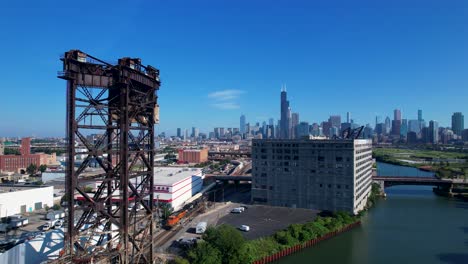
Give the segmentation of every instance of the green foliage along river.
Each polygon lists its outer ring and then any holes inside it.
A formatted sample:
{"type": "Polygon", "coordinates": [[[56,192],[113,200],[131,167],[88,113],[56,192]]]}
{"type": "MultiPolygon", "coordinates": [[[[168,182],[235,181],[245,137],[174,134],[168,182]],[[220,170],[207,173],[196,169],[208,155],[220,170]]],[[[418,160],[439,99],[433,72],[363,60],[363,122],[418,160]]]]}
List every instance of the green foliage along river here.
{"type": "MultiPolygon", "coordinates": [[[[380,264],[409,263],[419,263],[430,264],[434,263],[463,264],[468,263],[468,203],[459,200],[436,196],[432,191],[432,187],[427,186],[396,186],[386,189],[387,199],[381,199],[376,204],[362,219],[362,226],[296,254],[284,258],[277,262],[281,264],[312,263],[344,264],[348,263],[357,264],[376,263],[380,264]]],[[[414,168],[399,168],[395,165],[383,164],[379,166],[379,173],[388,175],[400,170],[406,174],[412,173],[416,176],[423,176],[414,168]]]]}

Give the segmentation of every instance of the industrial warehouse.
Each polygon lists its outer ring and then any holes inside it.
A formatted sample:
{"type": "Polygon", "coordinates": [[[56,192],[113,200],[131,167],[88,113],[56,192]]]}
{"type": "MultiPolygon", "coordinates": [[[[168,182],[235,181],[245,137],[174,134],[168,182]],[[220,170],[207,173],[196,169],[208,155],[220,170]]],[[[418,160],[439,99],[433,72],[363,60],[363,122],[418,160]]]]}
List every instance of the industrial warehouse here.
{"type": "Polygon", "coordinates": [[[312,139],[288,140],[253,140],[252,155],[253,166],[252,199],[255,202],[271,205],[334,211],[346,211],[353,214],[357,214],[364,208],[371,189],[372,175],[372,144],[370,140],[359,139],[317,140],[312,139]]]}

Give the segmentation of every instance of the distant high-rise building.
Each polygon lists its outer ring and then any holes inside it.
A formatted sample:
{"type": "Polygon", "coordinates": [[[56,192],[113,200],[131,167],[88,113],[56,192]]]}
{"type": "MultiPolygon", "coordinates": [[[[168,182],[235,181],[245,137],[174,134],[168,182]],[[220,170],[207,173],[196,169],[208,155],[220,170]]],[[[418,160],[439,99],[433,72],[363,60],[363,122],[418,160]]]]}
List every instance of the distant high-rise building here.
{"type": "Polygon", "coordinates": [[[452,130],[457,136],[461,136],[462,132],[464,128],[464,117],[462,113],[460,112],[455,112],[452,116],[452,130]]]}
{"type": "Polygon", "coordinates": [[[462,140],[464,141],[468,141],[468,129],[464,129],[462,132],[462,133],[461,137],[462,135],[462,140]]]}
{"type": "Polygon", "coordinates": [[[401,135],[400,134],[401,126],[401,112],[399,109],[395,109],[394,112],[394,118],[392,121],[392,135],[397,136],[401,135]]]}
{"type": "Polygon", "coordinates": [[[423,121],[422,110],[418,110],[418,121],[423,121]]]}
{"type": "Polygon", "coordinates": [[[384,134],[386,133],[385,128],[385,124],[383,123],[379,123],[376,125],[375,132],[375,133],[379,135],[384,134]]]}
{"type": "Polygon", "coordinates": [[[330,137],[330,129],[332,126],[331,122],[327,121],[323,121],[325,122],[322,122],[322,131],[324,136],[329,137],[330,137]]]}
{"type": "Polygon", "coordinates": [[[274,119],[272,118],[269,119],[269,124],[270,126],[274,126],[274,119]]]}
{"type": "Polygon", "coordinates": [[[347,122],[346,120],[347,123],[351,123],[351,113],[349,112],[347,112],[347,122]]]}
{"type": "Polygon", "coordinates": [[[408,123],[408,132],[416,132],[414,133],[419,134],[421,130],[420,126],[420,122],[417,120],[416,120],[412,119],[414,120],[409,120],[408,123]]]}
{"type": "Polygon", "coordinates": [[[199,134],[199,129],[195,127],[192,127],[192,137],[197,138],[198,138],[199,134]]]}
{"type": "Polygon", "coordinates": [[[286,88],[283,86],[281,93],[281,109],[280,130],[280,137],[278,138],[285,139],[290,139],[290,124],[291,122],[290,117],[290,113],[289,102],[287,99],[287,95],[286,88]]]}
{"type": "Polygon", "coordinates": [[[189,137],[189,134],[188,129],[185,129],[184,132],[184,140],[187,141],[189,137]]]}
{"type": "Polygon", "coordinates": [[[429,123],[428,135],[428,139],[430,143],[434,144],[438,144],[439,138],[439,129],[438,122],[433,120],[432,119],[429,123]]]}
{"type": "Polygon", "coordinates": [[[182,132],[181,128],[177,128],[177,137],[182,138],[182,132]]]}
{"type": "Polygon", "coordinates": [[[391,121],[389,117],[387,116],[385,120],[385,134],[389,134],[391,130],[391,121]]]}
{"type": "Polygon", "coordinates": [[[339,136],[339,131],[338,127],[332,126],[330,129],[329,133],[329,137],[332,138],[334,136],[339,136]]]}
{"type": "Polygon", "coordinates": [[[246,119],[245,115],[242,114],[240,118],[240,133],[242,134],[246,133],[245,128],[246,130],[246,119]]]}
{"type": "Polygon", "coordinates": [[[413,131],[409,131],[407,134],[407,143],[410,144],[416,144],[417,142],[417,133],[413,131]]]}
{"type": "Polygon", "coordinates": [[[214,129],[214,137],[218,139],[221,137],[220,134],[220,129],[222,128],[217,127],[215,128],[214,129]]]}
{"type": "Polygon", "coordinates": [[[292,138],[297,138],[297,127],[299,123],[299,113],[292,113],[291,120],[291,128],[292,132],[291,134],[292,138]]]}
{"type": "Polygon", "coordinates": [[[395,109],[394,112],[394,120],[399,120],[403,119],[401,117],[401,111],[399,109],[395,109]]]}
{"type": "Polygon", "coordinates": [[[296,130],[296,134],[297,138],[301,138],[305,136],[309,136],[309,123],[307,122],[300,122],[297,126],[296,130]]]}
{"type": "Polygon", "coordinates": [[[330,115],[329,121],[331,124],[331,126],[333,126],[337,128],[339,130],[341,127],[341,116],[339,115],[332,115],[331,117],[330,115]]]}
{"type": "Polygon", "coordinates": [[[407,136],[408,128],[408,123],[407,119],[402,119],[401,121],[400,134],[402,137],[406,137],[407,136]]]}
{"type": "Polygon", "coordinates": [[[219,131],[219,137],[222,138],[225,136],[225,129],[224,128],[220,128],[219,131]]]}

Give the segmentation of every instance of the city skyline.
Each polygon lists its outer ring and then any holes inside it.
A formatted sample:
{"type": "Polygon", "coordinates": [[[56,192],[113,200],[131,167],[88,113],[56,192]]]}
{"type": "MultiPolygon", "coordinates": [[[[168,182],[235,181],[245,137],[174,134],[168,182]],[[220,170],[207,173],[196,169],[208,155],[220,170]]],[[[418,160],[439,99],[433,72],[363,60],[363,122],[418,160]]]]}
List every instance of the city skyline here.
{"type": "Polygon", "coordinates": [[[103,20],[113,20],[113,15],[125,11],[127,20],[121,18],[111,30],[95,26],[91,14],[84,9],[85,0],[81,8],[68,3],[32,3],[27,10],[19,3],[8,3],[0,20],[0,27],[9,40],[2,43],[1,56],[7,63],[1,64],[3,101],[0,105],[0,111],[5,114],[0,123],[0,136],[64,136],[65,124],[65,85],[55,77],[61,69],[59,55],[70,48],[79,48],[97,57],[110,58],[127,55],[144,58],[145,62],[160,68],[162,84],[159,96],[161,121],[156,128],[157,133],[174,134],[177,127],[199,127],[201,131],[210,131],[215,127],[237,127],[242,113],[252,120],[280,119],[277,94],[282,84],[286,84],[293,111],[299,113],[302,120],[327,120],[330,115],[339,113],[345,121],[345,114],[350,111],[355,122],[361,124],[372,123],[376,116],[392,116],[393,109],[401,109],[404,118],[414,115],[419,108],[424,110],[426,119],[438,120],[440,126],[450,127],[453,112],[467,112],[463,108],[468,97],[467,52],[468,37],[464,34],[468,18],[465,12],[468,2],[451,3],[453,8],[440,8],[442,3],[427,1],[416,3],[397,2],[391,3],[375,3],[365,6],[343,2],[339,8],[335,4],[300,2],[293,3],[240,2],[230,4],[217,2],[197,3],[186,3],[183,14],[175,3],[148,3],[138,2],[129,7],[122,3],[113,3],[111,13],[105,1],[92,4],[103,20]],[[70,8],[82,13],[82,24],[72,35],[65,37],[57,32],[65,32],[68,26],[64,22],[64,10],[70,8]],[[161,11],[157,19],[153,17],[155,8],[161,11]],[[122,36],[129,34],[136,36],[131,40],[122,36]],[[142,20],[146,21],[144,26],[137,22],[142,20]]]}

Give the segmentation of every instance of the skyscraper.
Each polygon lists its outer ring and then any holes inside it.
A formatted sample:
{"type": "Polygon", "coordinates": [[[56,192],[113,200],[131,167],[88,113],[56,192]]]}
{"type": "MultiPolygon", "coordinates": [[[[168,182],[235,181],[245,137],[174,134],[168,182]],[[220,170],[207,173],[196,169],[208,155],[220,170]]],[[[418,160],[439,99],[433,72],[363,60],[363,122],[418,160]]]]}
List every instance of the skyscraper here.
{"type": "Polygon", "coordinates": [[[291,137],[293,138],[297,138],[297,127],[299,123],[299,113],[292,113],[291,120],[291,137]]]}
{"type": "Polygon", "coordinates": [[[269,124],[270,126],[274,126],[274,119],[272,118],[269,119],[269,124]]]}
{"type": "Polygon", "coordinates": [[[385,134],[388,134],[390,132],[391,128],[391,121],[389,117],[387,116],[385,120],[385,134]]]}
{"type": "Polygon", "coordinates": [[[330,122],[332,127],[336,127],[339,131],[341,128],[341,116],[339,115],[332,115],[331,117],[330,115],[329,122],[330,122]]]}
{"type": "Polygon", "coordinates": [[[401,112],[399,109],[395,109],[394,112],[394,119],[392,122],[392,135],[397,136],[399,136],[401,131],[401,112]]]}
{"type": "Polygon", "coordinates": [[[351,123],[351,113],[349,112],[347,112],[347,123],[351,123]]]}
{"type": "Polygon", "coordinates": [[[455,112],[452,116],[452,126],[451,126],[453,131],[457,136],[461,136],[462,132],[464,128],[464,117],[462,113],[460,112],[455,112]]]}
{"type": "Polygon", "coordinates": [[[280,130],[280,138],[283,139],[289,139],[290,137],[290,124],[291,122],[290,117],[290,113],[289,102],[287,99],[287,94],[286,89],[283,85],[281,93],[281,109],[280,130]]]}
{"type": "Polygon", "coordinates": [[[401,111],[399,109],[395,109],[394,112],[394,120],[401,120],[401,111]]]}
{"type": "Polygon", "coordinates": [[[182,132],[181,128],[177,128],[177,137],[182,138],[182,132]]]}
{"type": "Polygon", "coordinates": [[[242,114],[240,117],[240,133],[243,134],[247,131],[245,131],[246,125],[246,119],[245,115],[242,114]]]}
{"type": "Polygon", "coordinates": [[[191,136],[195,138],[198,138],[199,134],[199,129],[195,127],[192,127],[192,132],[191,136]]]}
{"type": "Polygon", "coordinates": [[[437,121],[431,120],[429,123],[428,139],[430,143],[434,144],[438,144],[439,139],[438,130],[439,130],[438,123],[437,121]]]}
{"type": "Polygon", "coordinates": [[[418,121],[421,121],[419,122],[423,121],[422,114],[422,110],[418,110],[418,121]]]}

